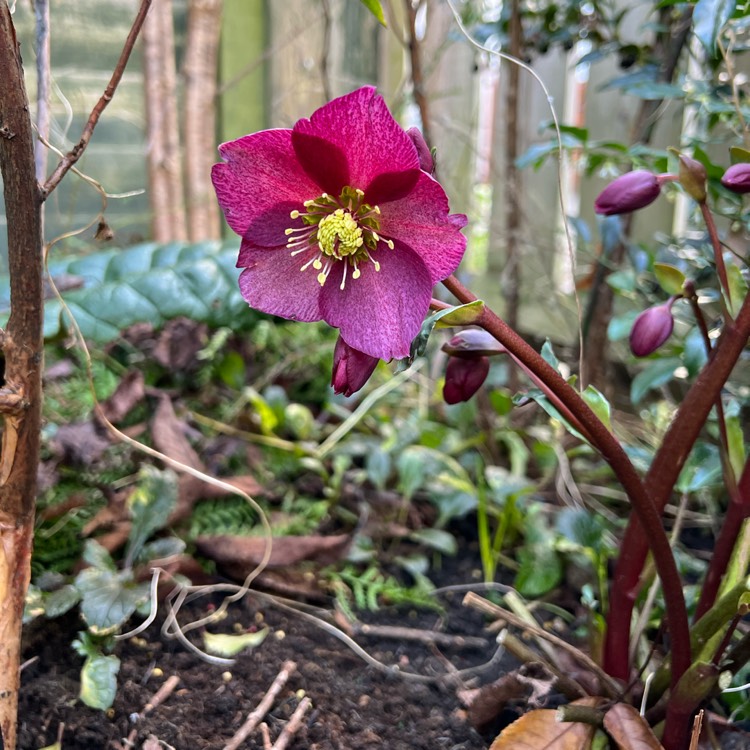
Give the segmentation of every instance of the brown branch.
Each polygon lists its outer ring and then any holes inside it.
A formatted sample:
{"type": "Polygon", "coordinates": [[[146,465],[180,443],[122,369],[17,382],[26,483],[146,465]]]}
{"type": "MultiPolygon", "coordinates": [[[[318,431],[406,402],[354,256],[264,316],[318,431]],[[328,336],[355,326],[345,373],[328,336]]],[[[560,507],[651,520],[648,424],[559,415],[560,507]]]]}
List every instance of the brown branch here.
{"type": "Polygon", "coordinates": [[[425,92],[426,87],[423,74],[421,56],[421,47],[416,30],[416,20],[419,8],[423,0],[419,0],[415,3],[411,0],[404,0],[408,19],[408,46],[410,58],[412,86],[414,99],[419,110],[422,123],[422,133],[427,144],[431,150],[434,145],[432,138],[428,99],[425,92]]]}
{"type": "Polygon", "coordinates": [[[80,140],[60,161],[55,169],[42,188],[43,199],[47,198],[74,164],[79,160],[88,145],[102,113],[113,98],[128,62],[131,54],[153,0],[141,0],[141,5],[132,26],[110,80],[104,92],[92,110],[82,132],[80,140]]]}

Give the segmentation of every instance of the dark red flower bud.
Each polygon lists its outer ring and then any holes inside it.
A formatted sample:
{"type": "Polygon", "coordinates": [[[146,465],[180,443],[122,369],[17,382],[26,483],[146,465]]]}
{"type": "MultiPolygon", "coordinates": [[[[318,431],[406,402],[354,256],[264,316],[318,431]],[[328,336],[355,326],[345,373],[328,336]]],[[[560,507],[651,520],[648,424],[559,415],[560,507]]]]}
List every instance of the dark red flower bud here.
{"type": "Polygon", "coordinates": [[[466,359],[450,357],[446,369],[445,383],[443,391],[443,396],[446,403],[453,404],[469,400],[478,390],[484,382],[489,371],[490,364],[488,357],[482,357],[475,359],[466,359]]]}
{"type": "Polygon", "coordinates": [[[429,147],[425,140],[421,131],[415,127],[407,129],[405,133],[409,136],[417,150],[419,161],[420,169],[429,174],[433,174],[435,167],[433,158],[429,147]]]}
{"type": "Polygon", "coordinates": [[[676,298],[672,298],[666,303],[648,308],[637,317],[630,332],[630,347],[633,354],[638,357],[644,357],[651,354],[664,344],[671,334],[673,329],[674,323],[671,311],[671,306],[676,298]]]}
{"type": "Polygon", "coordinates": [[[347,397],[351,396],[363,387],[372,374],[380,359],[362,353],[350,346],[339,336],[335,345],[332,378],[332,386],[336,394],[342,394],[347,397]]]}
{"type": "Polygon", "coordinates": [[[506,348],[489,333],[481,329],[466,328],[460,331],[440,348],[452,357],[470,359],[507,353],[506,348]]]}
{"type": "Polygon", "coordinates": [[[725,172],[721,180],[722,185],[731,191],[738,194],[745,194],[750,192],[750,163],[743,163],[732,164],[725,172]]]}
{"type": "Polygon", "coordinates": [[[656,175],[645,170],[637,170],[625,174],[617,178],[600,193],[595,202],[595,210],[597,214],[610,215],[628,213],[644,207],[653,202],[660,195],[660,183],[656,175]]]}

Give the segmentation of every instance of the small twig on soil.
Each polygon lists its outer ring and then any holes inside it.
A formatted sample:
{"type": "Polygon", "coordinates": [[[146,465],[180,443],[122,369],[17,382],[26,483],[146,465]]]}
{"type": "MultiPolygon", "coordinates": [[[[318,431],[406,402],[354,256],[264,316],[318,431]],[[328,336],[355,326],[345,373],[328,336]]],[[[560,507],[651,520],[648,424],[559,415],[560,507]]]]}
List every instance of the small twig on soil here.
{"type": "Polygon", "coordinates": [[[618,697],[621,691],[616,682],[608,675],[586,654],[557,636],[541,628],[530,623],[497,605],[470,591],[463,600],[464,605],[478,610],[498,619],[502,623],[493,623],[493,627],[501,627],[506,623],[527,631],[538,637],[543,638],[569,653],[580,663],[592,672],[599,678],[603,694],[611,698],[618,697]]]}
{"type": "Polygon", "coordinates": [[[286,661],[269,689],[258,705],[248,716],[244,723],[222,750],[237,750],[248,736],[255,730],[263,718],[270,709],[274,701],[290,677],[296,669],[296,663],[292,661],[286,661]]]}
{"type": "Polygon", "coordinates": [[[42,187],[42,192],[45,199],[57,186],[65,175],[81,156],[87,147],[102,113],[112,99],[121,79],[151,4],[152,0],[142,0],[140,8],[129,33],[118,61],[111,78],[104,92],[91,112],[82,132],[79,142],[60,161],[52,174],[42,187]]]}
{"type": "Polygon", "coordinates": [[[40,657],[38,655],[30,658],[22,663],[19,668],[19,673],[39,660],[40,657]]]}
{"type": "Polygon", "coordinates": [[[261,733],[263,745],[263,750],[272,750],[272,744],[269,730],[268,725],[264,722],[262,722],[259,727],[261,733]]]}
{"type": "Polygon", "coordinates": [[[293,739],[296,733],[302,725],[304,717],[306,713],[312,705],[311,701],[308,697],[304,697],[295,710],[276,741],[272,746],[272,750],[285,750],[293,739]]]}
{"type": "MultiPolygon", "coordinates": [[[[172,674],[164,683],[146,704],[137,716],[139,720],[143,718],[149,713],[168,699],[180,682],[180,677],[172,674]]],[[[133,728],[126,739],[126,747],[134,747],[134,743],[138,732],[137,728],[133,728]]]]}
{"type": "Polygon", "coordinates": [[[523,663],[540,663],[555,679],[556,687],[571,700],[586,696],[587,692],[580,684],[565,675],[541,655],[532,649],[506,630],[501,632],[497,641],[502,645],[515,657],[523,663]]]}
{"type": "Polygon", "coordinates": [[[689,749],[690,750],[697,750],[703,722],[704,710],[701,709],[694,718],[689,749]]]}
{"type": "Polygon", "coordinates": [[[451,648],[471,648],[484,649],[488,647],[486,638],[458,635],[452,635],[433,631],[397,626],[361,624],[354,623],[353,634],[388,639],[416,641],[451,648]]]}

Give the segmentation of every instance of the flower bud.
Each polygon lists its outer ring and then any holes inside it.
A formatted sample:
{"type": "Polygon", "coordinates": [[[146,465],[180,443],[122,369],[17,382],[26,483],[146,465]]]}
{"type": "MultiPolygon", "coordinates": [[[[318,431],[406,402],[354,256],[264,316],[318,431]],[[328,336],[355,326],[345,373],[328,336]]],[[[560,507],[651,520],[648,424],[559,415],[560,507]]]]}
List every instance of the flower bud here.
{"type": "Polygon", "coordinates": [[[676,298],[673,297],[666,303],[648,308],[637,317],[630,332],[630,347],[633,354],[638,357],[644,357],[651,354],[664,344],[671,334],[673,329],[674,323],[671,311],[671,306],[676,298]]]}
{"type": "Polygon", "coordinates": [[[682,186],[689,196],[699,203],[705,202],[707,194],[706,189],[707,174],[704,165],[700,162],[683,154],[679,154],[679,181],[682,186]]]}
{"type": "Polygon", "coordinates": [[[368,355],[350,346],[339,335],[334,350],[334,358],[331,383],[335,393],[349,397],[361,389],[370,377],[378,363],[379,359],[368,355]]]}
{"type": "Polygon", "coordinates": [[[489,371],[490,364],[488,357],[481,357],[474,359],[467,359],[450,357],[447,364],[443,394],[444,399],[447,404],[454,404],[469,400],[478,390],[484,382],[489,371]]]}
{"type": "Polygon", "coordinates": [[[635,170],[627,173],[619,177],[612,182],[600,193],[595,202],[595,212],[606,216],[631,212],[644,207],[653,202],[660,195],[660,184],[656,175],[645,170],[635,170]]]}
{"type": "Polygon", "coordinates": [[[435,168],[434,161],[429,147],[421,131],[415,127],[407,129],[406,133],[412,141],[417,151],[420,169],[432,175],[435,168]]]}
{"type": "Polygon", "coordinates": [[[750,192],[750,163],[744,162],[731,165],[725,172],[721,180],[723,186],[733,192],[739,194],[745,194],[750,192]]]}
{"type": "Polygon", "coordinates": [[[507,353],[506,348],[490,334],[484,330],[480,329],[467,328],[460,331],[440,348],[452,357],[467,359],[473,359],[507,353]]]}

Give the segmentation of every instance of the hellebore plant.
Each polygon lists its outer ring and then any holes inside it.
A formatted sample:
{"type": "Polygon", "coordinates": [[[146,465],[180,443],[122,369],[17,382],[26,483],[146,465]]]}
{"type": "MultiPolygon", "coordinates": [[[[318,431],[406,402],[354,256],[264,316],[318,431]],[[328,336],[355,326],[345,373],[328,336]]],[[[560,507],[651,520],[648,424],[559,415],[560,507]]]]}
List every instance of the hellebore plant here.
{"type": "MultiPolygon", "coordinates": [[[[744,519],[750,518],[750,460],[736,477],[728,448],[721,396],[723,387],[750,337],[750,296],[733,300],[718,234],[707,201],[706,172],[696,160],[678,153],[679,174],[654,174],[641,170],[623,175],[605,189],[595,203],[599,214],[615,215],[640,209],[658,199],[663,183],[674,182],[698,204],[705,221],[721,290],[722,322],[720,336],[710,335],[693,281],[672,268],[668,301],[642,312],[632,329],[630,346],[638,357],[652,353],[673,333],[671,306],[681,296],[690,304],[707,353],[707,362],[689,388],[644,476],[637,471],[609,423],[600,419],[603,396],[590,387],[580,392],[520,336],[453,276],[465,250],[464,216],[450,214],[445,193],[433,176],[433,157],[417,130],[403,131],[373,88],[366,87],[331,102],[288,130],[269,130],[221,145],[222,162],[214,167],[212,180],[229,225],[242,237],[238,262],[242,294],[252,307],[301,322],[322,320],[339,329],[332,380],[335,391],[349,396],[363,386],[380,360],[419,355],[436,324],[462,329],[443,348],[449,355],[444,396],[450,404],[470,398],[486,379],[490,356],[504,354],[524,372],[572,432],[589,443],[607,461],[633,507],[611,586],[603,658],[605,672],[621,684],[624,696],[636,675],[630,657],[630,630],[647,554],[651,555],[662,586],[670,651],[652,690],[651,724],[664,722],[662,740],[665,750],[687,750],[694,713],[717,693],[721,671],[735,673],[748,659],[748,638],[728,652],[737,619],[725,592],[715,603],[744,519]],[[688,615],[681,579],[661,516],[695,442],[714,407],[719,421],[724,473],[731,502],[697,607],[697,628],[722,642],[709,659],[692,649],[688,615]],[[440,281],[460,304],[454,307],[432,298],[432,287],[440,281]]],[[[742,194],[750,182],[747,166],[727,169],[724,186],[742,194]]]]}

